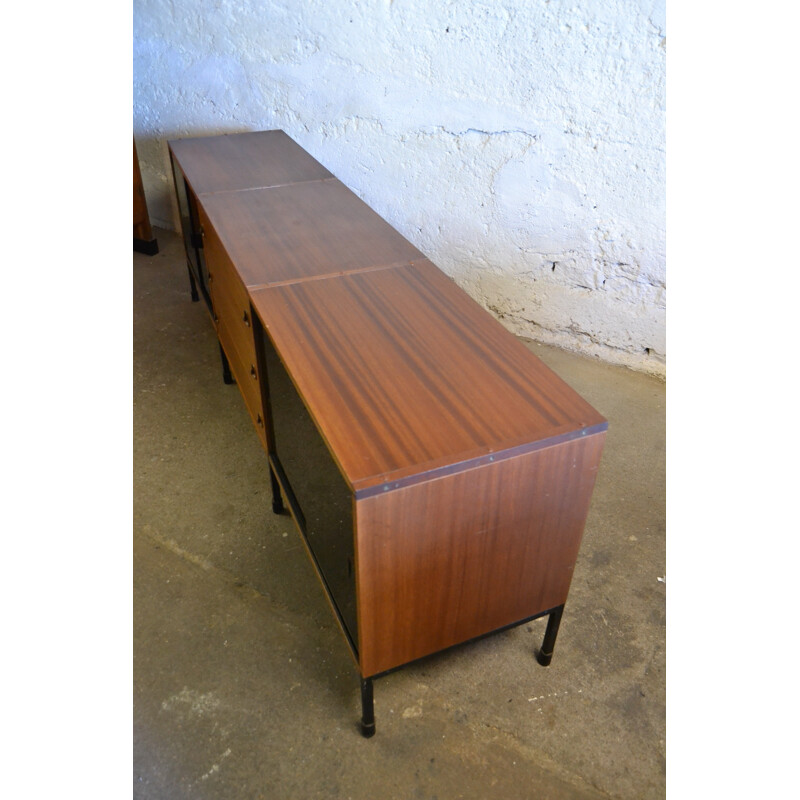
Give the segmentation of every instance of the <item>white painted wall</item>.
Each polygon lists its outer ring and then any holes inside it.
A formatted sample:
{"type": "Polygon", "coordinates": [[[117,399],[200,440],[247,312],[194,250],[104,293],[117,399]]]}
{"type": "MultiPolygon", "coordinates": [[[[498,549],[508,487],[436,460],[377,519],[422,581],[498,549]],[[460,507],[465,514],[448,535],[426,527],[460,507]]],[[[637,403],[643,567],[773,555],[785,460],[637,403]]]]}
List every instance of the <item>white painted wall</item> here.
{"type": "Polygon", "coordinates": [[[665,370],[665,0],[134,0],[134,127],[152,223],[177,228],[166,144],[169,138],[281,127],[516,333],[661,375],[665,370]]]}

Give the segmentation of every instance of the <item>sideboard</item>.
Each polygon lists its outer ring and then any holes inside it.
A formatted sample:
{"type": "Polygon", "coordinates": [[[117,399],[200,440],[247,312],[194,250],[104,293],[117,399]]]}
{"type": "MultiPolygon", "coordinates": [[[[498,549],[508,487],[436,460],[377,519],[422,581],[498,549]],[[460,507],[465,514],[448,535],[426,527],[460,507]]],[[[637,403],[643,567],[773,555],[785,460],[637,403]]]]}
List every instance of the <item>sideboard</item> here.
{"type": "Polygon", "coordinates": [[[549,665],[576,562],[607,429],[606,420],[414,246],[281,130],[173,140],[169,145],[193,299],[204,301],[219,340],[224,381],[237,384],[269,463],[274,512],[291,514],[361,677],[362,735],[374,735],[373,679],[412,661],[537,617],[549,618],[537,661],[549,665]]]}

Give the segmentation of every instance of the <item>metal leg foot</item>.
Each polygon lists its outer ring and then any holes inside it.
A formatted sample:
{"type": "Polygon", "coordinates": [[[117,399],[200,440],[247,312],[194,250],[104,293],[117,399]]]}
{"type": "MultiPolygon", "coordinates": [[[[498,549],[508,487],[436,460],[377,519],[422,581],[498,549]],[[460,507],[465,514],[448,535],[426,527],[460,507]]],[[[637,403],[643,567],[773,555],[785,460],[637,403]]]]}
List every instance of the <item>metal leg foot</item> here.
{"type": "Polygon", "coordinates": [[[191,301],[195,302],[199,301],[199,296],[196,281],[193,273],[191,267],[188,267],[189,277],[190,281],[191,295],[191,301]]]}
{"type": "Polygon", "coordinates": [[[369,738],[375,735],[376,729],[374,716],[373,687],[371,678],[361,678],[361,685],[362,716],[361,721],[361,733],[364,738],[369,738]]]}
{"type": "Polygon", "coordinates": [[[235,383],[234,379],[230,370],[229,363],[221,344],[220,345],[220,352],[222,364],[223,378],[224,384],[231,384],[235,383]]]}
{"type": "Polygon", "coordinates": [[[540,665],[545,666],[549,666],[551,662],[554,648],[564,607],[563,605],[552,610],[549,615],[547,626],[542,646],[540,650],[537,654],[537,660],[540,665]]]}
{"type": "Polygon", "coordinates": [[[279,515],[284,513],[285,509],[282,498],[280,484],[271,466],[270,468],[270,472],[272,495],[272,509],[274,513],[279,515]]]}

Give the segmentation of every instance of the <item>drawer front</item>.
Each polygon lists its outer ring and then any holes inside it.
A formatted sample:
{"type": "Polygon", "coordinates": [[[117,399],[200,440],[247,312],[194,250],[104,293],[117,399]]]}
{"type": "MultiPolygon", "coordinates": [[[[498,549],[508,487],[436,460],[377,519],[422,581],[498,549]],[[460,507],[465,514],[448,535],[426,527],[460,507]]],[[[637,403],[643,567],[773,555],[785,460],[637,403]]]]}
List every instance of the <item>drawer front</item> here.
{"type": "Polygon", "coordinates": [[[214,305],[217,322],[218,334],[221,327],[224,326],[228,340],[236,350],[240,359],[245,365],[256,364],[256,359],[251,317],[249,298],[246,293],[219,291],[214,297],[214,305]]]}
{"type": "MultiPolygon", "coordinates": [[[[223,247],[214,229],[201,207],[200,213],[202,236],[208,273],[208,287],[214,310],[218,318],[223,314],[238,314],[240,319],[245,312],[249,315],[250,302],[248,293],[234,266],[223,247]]],[[[229,324],[232,333],[235,329],[230,319],[229,324]]]]}
{"type": "Polygon", "coordinates": [[[266,427],[261,394],[261,381],[258,372],[252,328],[249,295],[224,249],[215,231],[201,208],[200,213],[206,262],[209,274],[208,285],[213,306],[218,337],[228,359],[230,367],[263,446],[267,449],[266,427]]]}
{"type": "Polygon", "coordinates": [[[249,359],[243,359],[229,331],[227,320],[223,316],[219,320],[217,332],[220,342],[226,354],[231,370],[260,439],[263,447],[267,450],[268,446],[266,431],[265,417],[262,403],[261,388],[261,378],[257,367],[255,358],[249,359]]]}

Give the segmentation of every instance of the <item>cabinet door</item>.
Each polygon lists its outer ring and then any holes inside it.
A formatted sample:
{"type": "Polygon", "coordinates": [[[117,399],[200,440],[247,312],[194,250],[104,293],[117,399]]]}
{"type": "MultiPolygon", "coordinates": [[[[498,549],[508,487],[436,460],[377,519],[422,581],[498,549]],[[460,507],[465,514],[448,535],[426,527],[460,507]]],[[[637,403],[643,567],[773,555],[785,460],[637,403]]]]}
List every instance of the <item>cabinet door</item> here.
{"type": "Polygon", "coordinates": [[[268,337],[264,332],[265,371],[268,378],[269,403],[273,424],[270,432],[272,458],[277,461],[293,496],[290,500],[296,519],[353,649],[357,653],[357,628],[352,495],[268,337]]]}

